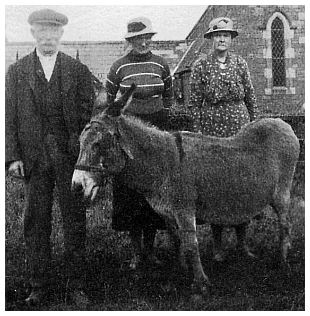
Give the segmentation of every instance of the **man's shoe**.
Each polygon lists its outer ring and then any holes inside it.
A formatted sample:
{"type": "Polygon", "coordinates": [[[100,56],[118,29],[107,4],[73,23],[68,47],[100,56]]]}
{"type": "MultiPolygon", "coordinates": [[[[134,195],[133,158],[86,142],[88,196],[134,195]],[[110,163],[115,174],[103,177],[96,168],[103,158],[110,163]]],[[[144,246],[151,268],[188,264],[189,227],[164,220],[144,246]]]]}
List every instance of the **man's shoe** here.
{"type": "Polygon", "coordinates": [[[33,288],[29,296],[25,300],[26,305],[30,307],[33,306],[37,306],[41,304],[47,300],[48,290],[42,287],[35,287],[37,288],[33,288]]]}
{"type": "Polygon", "coordinates": [[[78,289],[75,289],[71,291],[70,295],[70,299],[73,304],[77,306],[80,310],[84,310],[89,306],[91,302],[88,297],[86,293],[82,290],[78,289]]]}

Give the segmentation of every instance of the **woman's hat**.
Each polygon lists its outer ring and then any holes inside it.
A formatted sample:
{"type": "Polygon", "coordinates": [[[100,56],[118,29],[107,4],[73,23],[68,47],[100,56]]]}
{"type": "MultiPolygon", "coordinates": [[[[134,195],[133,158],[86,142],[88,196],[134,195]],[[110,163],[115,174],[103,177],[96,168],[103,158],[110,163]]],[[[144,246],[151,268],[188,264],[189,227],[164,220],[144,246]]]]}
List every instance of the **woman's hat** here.
{"type": "Polygon", "coordinates": [[[145,34],[153,34],[153,35],[157,33],[152,30],[152,24],[150,20],[144,17],[137,17],[139,18],[135,18],[129,21],[127,25],[127,34],[125,35],[125,39],[131,38],[137,36],[145,34]]]}
{"type": "Polygon", "coordinates": [[[204,37],[210,39],[213,33],[218,32],[224,31],[232,33],[231,34],[232,38],[233,38],[239,35],[237,31],[233,29],[233,21],[230,19],[226,17],[220,17],[215,19],[214,19],[210,22],[209,27],[207,31],[204,35],[204,37]]]}

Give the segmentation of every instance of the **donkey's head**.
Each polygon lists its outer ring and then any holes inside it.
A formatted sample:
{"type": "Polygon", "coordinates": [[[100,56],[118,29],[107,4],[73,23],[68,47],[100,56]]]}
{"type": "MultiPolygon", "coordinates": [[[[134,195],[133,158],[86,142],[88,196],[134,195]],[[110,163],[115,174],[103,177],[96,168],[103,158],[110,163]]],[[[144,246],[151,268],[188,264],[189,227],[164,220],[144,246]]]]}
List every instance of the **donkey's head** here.
{"type": "Polygon", "coordinates": [[[135,87],[134,83],[128,91],[112,104],[107,106],[103,112],[92,118],[90,122],[85,127],[80,136],[80,151],[73,176],[72,181],[72,190],[77,191],[83,191],[84,197],[94,199],[102,182],[103,178],[119,173],[125,166],[127,159],[133,158],[128,146],[122,138],[119,128],[118,119],[121,114],[121,110],[129,103],[135,87]]]}

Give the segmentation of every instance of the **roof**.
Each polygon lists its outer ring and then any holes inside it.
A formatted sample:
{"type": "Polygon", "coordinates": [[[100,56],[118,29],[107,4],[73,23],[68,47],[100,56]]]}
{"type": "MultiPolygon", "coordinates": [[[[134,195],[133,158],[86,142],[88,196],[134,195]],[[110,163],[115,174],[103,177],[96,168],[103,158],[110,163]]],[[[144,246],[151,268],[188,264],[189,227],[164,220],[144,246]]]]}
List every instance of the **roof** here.
{"type": "Polygon", "coordinates": [[[192,42],[186,51],[182,58],[173,72],[175,75],[178,74],[188,71],[190,71],[193,64],[202,54],[201,52],[203,52],[207,51],[207,47],[206,49],[207,44],[204,38],[198,38],[192,42]]]}
{"type": "Polygon", "coordinates": [[[207,44],[203,36],[195,37],[194,34],[197,30],[197,29],[201,29],[201,26],[206,17],[207,13],[211,10],[212,10],[213,5],[209,5],[203,13],[186,38],[186,41],[191,43],[178,64],[173,73],[177,75],[191,70],[192,65],[194,61],[198,59],[202,51],[207,51],[207,44]]]}
{"type": "Polygon", "coordinates": [[[205,18],[205,16],[207,13],[207,12],[211,10],[213,6],[211,5],[209,5],[203,13],[200,18],[194,26],[190,32],[187,36],[186,39],[187,41],[191,39],[192,35],[192,34],[197,28],[198,27],[199,27],[205,18]]]}

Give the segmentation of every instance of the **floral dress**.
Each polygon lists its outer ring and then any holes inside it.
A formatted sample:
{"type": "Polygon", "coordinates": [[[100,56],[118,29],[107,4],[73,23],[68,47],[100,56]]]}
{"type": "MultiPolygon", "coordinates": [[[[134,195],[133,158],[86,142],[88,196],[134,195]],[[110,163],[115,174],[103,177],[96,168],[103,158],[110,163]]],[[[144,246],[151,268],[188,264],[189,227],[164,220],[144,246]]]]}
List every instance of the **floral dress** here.
{"type": "Polygon", "coordinates": [[[255,95],[248,68],[246,61],[239,56],[228,53],[224,64],[219,62],[214,54],[198,59],[193,66],[190,82],[190,108],[194,122],[194,128],[195,132],[201,132],[207,135],[222,137],[228,137],[237,133],[242,126],[255,119],[257,114],[257,108],[255,95]]]}

